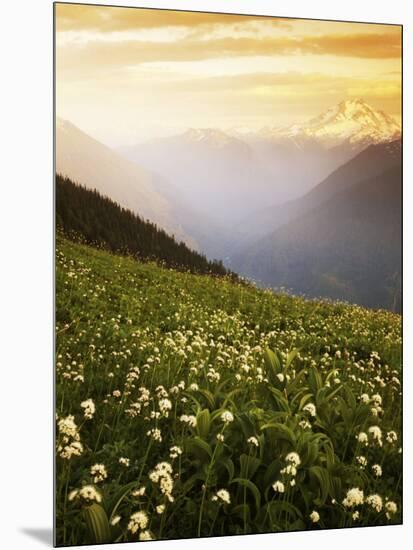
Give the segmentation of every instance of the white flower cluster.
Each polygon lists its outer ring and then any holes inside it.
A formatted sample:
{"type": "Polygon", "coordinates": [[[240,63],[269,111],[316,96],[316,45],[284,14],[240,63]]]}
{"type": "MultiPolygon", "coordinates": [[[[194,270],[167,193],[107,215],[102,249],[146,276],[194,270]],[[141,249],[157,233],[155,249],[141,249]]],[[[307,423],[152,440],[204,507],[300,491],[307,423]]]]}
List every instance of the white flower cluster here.
{"type": "Polygon", "coordinates": [[[94,415],[96,410],[95,405],[92,399],[89,398],[81,403],[81,406],[84,410],[84,415],[85,419],[92,419],[94,415]]]}
{"type": "Polygon", "coordinates": [[[247,441],[248,443],[256,447],[259,447],[259,443],[258,439],[254,436],[252,436],[247,439],[247,441]]]}
{"type": "Polygon", "coordinates": [[[304,406],[303,411],[308,412],[311,417],[315,417],[316,415],[316,407],[313,403],[309,403],[304,406]]]}
{"type": "Polygon", "coordinates": [[[182,455],[183,451],[181,447],[177,446],[173,446],[171,447],[170,448],[170,455],[169,455],[171,459],[174,459],[181,455],[182,455]]]}
{"type": "Polygon", "coordinates": [[[359,464],[361,469],[363,469],[366,467],[367,463],[367,459],[365,456],[361,455],[360,456],[356,456],[356,460],[358,464],[359,464]]]}
{"type": "Polygon", "coordinates": [[[395,443],[397,440],[398,439],[397,434],[395,431],[392,430],[388,432],[386,436],[386,441],[391,444],[395,443]]]}
{"type": "Polygon", "coordinates": [[[135,497],[139,497],[144,495],[146,491],[146,487],[144,486],[141,487],[136,489],[131,492],[131,495],[135,497]]]}
{"type": "Polygon", "coordinates": [[[390,519],[392,515],[396,514],[397,512],[397,504],[393,501],[387,501],[385,505],[386,515],[387,519],[390,519]]]}
{"type": "Polygon", "coordinates": [[[285,491],[285,486],[283,482],[279,480],[277,480],[277,481],[273,483],[272,488],[273,488],[275,492],[284,493],[285,491]]]}
{"type": "Polygon", "coordinates": [[[213,368],[211,366],[208,371],[206,376],[210,382],[219,382],[221,375],[220,377],[220,373],[213,368]]]}
{"type": "Polygon", "coordinates": [[[166,398],[163,398],[159,400],[158,405],[162,416],[167,417],[169,416],[169,413],[172,408],[172,404],[170,400],[166,398]]]}
{"type": "Polygon", "coordinates": [[[382,440],[382,432],[379,426],[371,426],[368,430],[368,432],[372,439],[374,444],[375,443],[380,447],[383,445],[382,440]]]}
{"type": "Polygon", "coordinates": [[[150,472],[149,477],[152,482],[159,484],[160,489],[162,493],[166,496],[169,502],[173,502],[174,498],[172,495],[173,487],[173,483],[172,474],[173,470],[171,464],[166,462],[162,462],[157,464],[153,471],[150,472]]]}
{"type": "Polygon", "coordinates": [[[314,510],[313,510],[309,517],[313,523],[317,523],[320,519],[320,516],[318,512],[314,510]]]}
{"type": "Polygon", "coordinates": [[[294,479],[297,473],[297,469],[301,463],[300,456],[295,452],[290,452],[285,458],[286,466],[281,469],[280,473],[291,477],[289,482],[291,486],[295,486],[296,482],[294,479]]]}
{"type": "Polygon", "coordinates": [[[147,514],[143,511],[137,511],[130,516],[130,520],[128,524],[128,530],[133,534],[137,533],[139,530],[143,530],[147,527],[148,523],[148,518],[147,514]]]}
{"type": "Polygon", "coordinates": [[[364,492],[357,487],[356,488],[352,488],[348,490],[346,496],[342,502],[343,505],[347,508],[352,508],[363,504],[364,502],[364,492]]]}
{"type": "Polygon", "coordinates": [[[230,504],[231,500],[230,499],[230,495],[228,491],[224,489],[221,489],[217,491],[216,494],[212,496],[211,500],[214,501],[219,501],[219,500],[227,504],[230,504]]]}
{"type": "Polygon", "coordinates": [[[151,532],[148,530],[143,530],[145,531],[141,531],[139,535],[139,540],[142,541],[148,541],[153,540],[153,536],[151,532]]]}
{"type": "Polygon", "coordinates": [[[104,481],[108,476],[106,468],[103,464],[96,464],[91,467],[90,472],[93,477],[93,479],[94,483],[98,483],[104,481]]]}
{"type": "Polygon", "coordinates": [[[383,472],[382,471],[382,467],[378,464],[373,464],[371,468],[373,472],[376,477],[381,477],[383,472]]]}
{"type": "Polygon", "coordinates": [[[221,415],[221,420],[226,424],[233,422],[234,418],[233,414],[229,411],[224,411],[221,415]]]}
{"type": "Polygon", "coordinates": [[[85,501],[88,503],[95,502],[100,503],[102,500],[101,494],[97,491],[95,487],[91,485],[86,485],[79,489],[75,489],[69,493],[68,500],[71,501],[80,499],[85,501]]]}
{"type": "Polygon", "coordinates": [[[83,446],[80,440],[78,428],[74,420],[74,415],[70,415],[64,418],[63,418],[58,421],[59,441],[57,448],[57,452],[62,459],[69,460],[74,456],[80,456],[83,452],[83,446]]]}
{"type": "Polygon", "coordinates": [[[148,436],[155,441],[161,442],[162,441],[162,437],[161,432],[158,428],[152,428],[147,432],[147,436],[148,436]]]}
{"type": "Polygon", "coordinates": [[[377,512],[380,513],[383,507],[383,502],[381,497],[377,494],[373,494],[366,497],[366,503],[377,512]]]}
{"type": "Polygon", "coordinates": [[[188,415],[184,414],[180,416],[180,421],[187,424],[187,425],[191,427],[195,427],[197,422],[196,419],[197,418],[193,415],[188,415]]]}

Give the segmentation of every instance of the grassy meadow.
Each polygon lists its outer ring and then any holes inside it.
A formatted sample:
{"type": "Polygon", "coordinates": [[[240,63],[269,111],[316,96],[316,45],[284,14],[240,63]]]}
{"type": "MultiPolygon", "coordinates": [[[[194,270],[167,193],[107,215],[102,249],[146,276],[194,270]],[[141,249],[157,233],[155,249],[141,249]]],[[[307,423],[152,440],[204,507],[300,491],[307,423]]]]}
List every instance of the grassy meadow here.
{"type": "Polygon", "coordinates": [[[180,272],[119,256],[58,237],[56,257],[56,500],[58,546],[98,542],[133,541],[390,524],[401,523],[401,316],[385,311],[375,311],[341,303],[309,300],[262,290],[226,278],[180,272]]]}

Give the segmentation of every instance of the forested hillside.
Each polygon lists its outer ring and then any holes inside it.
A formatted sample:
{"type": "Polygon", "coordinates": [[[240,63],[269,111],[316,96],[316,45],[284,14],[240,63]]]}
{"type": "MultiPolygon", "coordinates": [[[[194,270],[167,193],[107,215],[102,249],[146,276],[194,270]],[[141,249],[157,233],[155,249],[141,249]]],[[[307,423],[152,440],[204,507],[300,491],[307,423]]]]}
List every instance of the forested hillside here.
{"type": "Polygon", "coordinates": [[[191,250],[184,242],[178,242],[155,224],[144,220],[129,210],[121,207],[114,201],[101,195],[98,191],[89,189],[73,182],[68,178],[56,175],[56,218],[57,228],[62,230],[66,235],[79,239],[88,244],[104,248],[141,259],[154,260],[178,269],[187,269],[192,272],[201,273],[209,273],[222,276],[230,274],[235,277],[231,272],[227,271],[221,261],[210,261],[203,255],[191,250]]]}

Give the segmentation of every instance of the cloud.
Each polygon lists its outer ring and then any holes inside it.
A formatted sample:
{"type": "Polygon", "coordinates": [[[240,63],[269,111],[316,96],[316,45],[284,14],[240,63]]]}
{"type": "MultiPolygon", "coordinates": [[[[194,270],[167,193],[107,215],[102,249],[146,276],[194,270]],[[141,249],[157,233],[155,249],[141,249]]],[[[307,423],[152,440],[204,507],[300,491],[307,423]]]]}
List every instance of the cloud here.
{"type": "Polygon", "coordinates": [[[341,57],[353,57],[371,59],[388,59],[401,57],[400,33],[391,32],[378,34],[341,34],[296,38],[227,38],[204,40],[183,39],[170,43],[133,40],[110,43],[94,41],[81,44],[74,44],[58,47],[58,69],[82,73],[105,71],[112,67],[139,65],[146,62],[191,61],[248,56],[301,55],[327,55],[341,57]]]}
{"type": "MultiPolygon", "coordinates": [[[[246,23],[255,20],[263,21],[264,16],[250,16],[230,14],[199,12],[191,12],[156,9],[151,9],[105,6],[98,6],[74,4],[56,4],[57,25],[58,31],[86,30],[93,31],[109,32],[177,26],[178,27],[187,27],[208,26],[218,24],[246,23]]],[[[265,17],[265,21],[272,21],[276,24],[283,24],[287,20],[265,17]]]]}

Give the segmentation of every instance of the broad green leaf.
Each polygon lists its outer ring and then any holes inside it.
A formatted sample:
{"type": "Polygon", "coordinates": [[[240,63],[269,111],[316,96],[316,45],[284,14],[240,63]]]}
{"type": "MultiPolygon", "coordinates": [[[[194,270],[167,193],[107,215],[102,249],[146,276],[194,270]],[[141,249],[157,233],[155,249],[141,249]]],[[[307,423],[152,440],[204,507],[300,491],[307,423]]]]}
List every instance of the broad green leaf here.
{"type": "Polygon", "coordinates": [[[204,440],[206,440],[209,434],[210,426],[211,423],[210,412],[208,409],[204,409],[198,413],[196,417],[197,422],[196,429],[200,437],[204,440]]]}
{"type": "Polygon", "coordinates": [[[207,454],[210,457],[212,457],[212,451],[210,445],[198,436],[194,436],[196,437],[186,439],[185,444],[187,450],[189,451],[193,451],[200,450],[207,454]]]}
{"type": "Polygon", "coordinates": [[[261,494],[257,486],[251,481],[247,479],[241,478],[237,478],[233,479],[232,484],[236,483],[247,488],[251,492],[254,497],[255,501],[256,509],[259,510],[261,501],[261,494]]]}
{"type": "Polygon", "coordinates": [[[252,479],[252,478],[261,464],[260,460],[250,455],[242,454],[240,457],[240,477],[248,479],[252,479]]]}
{"type": "Polygon", "coordinates": [[[92,541],[97,544],[108,543],[111,541],[111,531],[107,515],[103,507],[100,504],[94,503],[91,505],[83,508],[83,515],[92,541]]]}
{"type": "Polygon", "coordinates": [[[296,349],[292,350],[287,354],[287,356],[285,364],[285,369],[283,370],[287,370],[290,366],[297,355],[298,354],[298,350],[296,349]]]}
{"type": "Polygon", "coordinates": [[[296,444],[296,437],[294,433],[290,428],[285,425],[279,423],[271,422],[270,423],[264,424],[261,428],[261,430],[265,430],[272,429],[272,435],[277,439],[282,439],[288,441],[294,448],[296,444]]]}

